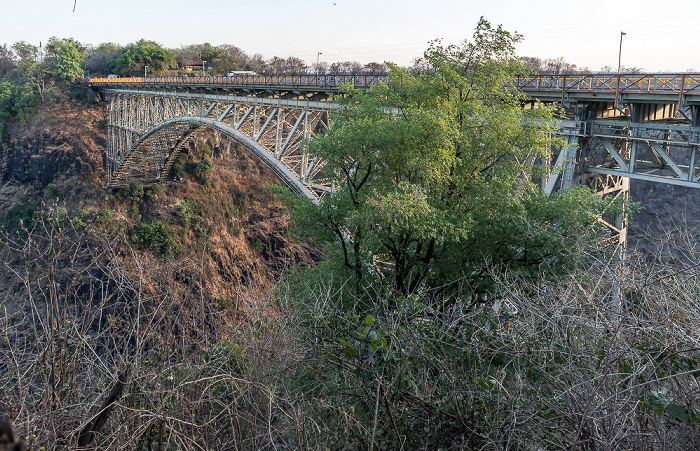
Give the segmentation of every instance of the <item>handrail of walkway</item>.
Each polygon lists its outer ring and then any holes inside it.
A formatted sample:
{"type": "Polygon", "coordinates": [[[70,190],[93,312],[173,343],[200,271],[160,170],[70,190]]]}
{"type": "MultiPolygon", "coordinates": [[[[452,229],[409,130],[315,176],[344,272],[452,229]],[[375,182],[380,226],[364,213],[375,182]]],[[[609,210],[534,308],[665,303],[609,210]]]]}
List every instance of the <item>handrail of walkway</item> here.
{"type": "Polygon", "coordinates": [[[700,74],[627,74],[607,73],[605,74],[554,75],[534,75],[517,77],[516,86],[523,91],[587,92],[602,92],[613,93],[617,91],[621,93],[668,94],[700,94],[700,74]]]}
{"type": "MultiPolygon", "coordinates": [[[[700,74],[695,73],[677,74],[627,74],[608,73],[602,74],[556,75],[529,75],[516,77],[515,84],[518,88],[526,92],[587,92],[665,94],[700,94],[700,74]]],[[[189,77],[140,77],[94,78],[89,80],[90,85],[98,87],[107,87],[117,85],[134,86],[144,84],[207,86],[248,86],[271,87],[287,86],[291,88],[300,87],[333,90],[343,85],[351,85],[360,89],[367,89],[387,81],[388,75],[329,75],[252,75],[189,77]]]]}
{"type": "Polygon", "coordinates": [[[379,85],[389,77],[385,75],[238,75],[234,76],[178,77],[131,77],[91,78],[88,83],[93,86],[128,85],[153,84],[187,85],[198,86],[237,86],[242,85],[249,86],[272,87],[286,86],[293,87],[313,87],[323,89],[336,89],[343,85],[351,85],[357,88],[364,89],[379,85]]]}

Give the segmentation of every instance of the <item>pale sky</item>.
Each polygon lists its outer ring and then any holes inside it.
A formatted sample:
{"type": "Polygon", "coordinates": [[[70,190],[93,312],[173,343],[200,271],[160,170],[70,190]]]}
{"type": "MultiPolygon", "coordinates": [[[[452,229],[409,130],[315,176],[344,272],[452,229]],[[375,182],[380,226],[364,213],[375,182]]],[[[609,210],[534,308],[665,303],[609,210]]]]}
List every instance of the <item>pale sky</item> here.
{"type": "Polygon", "coordinates": [[[524,34],[524,42],[518,46],[518,55],[545,58],[564,57],[567,62],[596,71],[606,65],[617,67],[621,31],[626,32],[622,44],[622,66],[641,67],[646,72],[700,70],[700,43],[695,36],[700,17],[700,1],[608,0],[295,0],[79,0],[73,13],[73,0],[0,0],[0,44],[23,40],[37,45],[52,36],[63,38],[71,37],[85,44],[115,42],[124,45],[142,39],[153,40],[169,48],[201,43],[236,45],[249,54],[260,53],[267,58],[297,56],[313,64],[319,51],[321,61],[390,61],[407,66],[413,57],[420,56],[431,39],[441,38],[447,43],[456,43],[470,37],[481,15],[497,26],[524,34]]]}

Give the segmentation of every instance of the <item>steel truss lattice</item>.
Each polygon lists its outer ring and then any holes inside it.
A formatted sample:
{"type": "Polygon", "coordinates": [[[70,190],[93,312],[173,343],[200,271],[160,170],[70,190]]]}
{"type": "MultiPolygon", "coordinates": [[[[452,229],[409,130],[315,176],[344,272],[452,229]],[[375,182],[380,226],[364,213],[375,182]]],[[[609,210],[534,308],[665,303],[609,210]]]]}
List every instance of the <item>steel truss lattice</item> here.
{"type": "Polygon", "coordinates": [[[323,175],[324,161],[310,157],[304,152],[302,141],[312,137],[328,126],[328,111],[333,107],[332,103],[226,95],[128,90],[106,90],[109,100],[109,119],[106,164],[107,180],[106,187],[113,188],[124,186],[133,181],[156,182],[166,178],[177,155],[192,134],[204,127],[220,131],[242,144],[270,167],[291,189],[314,200],[331,191],[331,184],[323,175]]]}
{"type": "Polygon", "coordinates": [[[619,182],[611,182],[607,179],[622,177],[696,188],[700,188],[700,176],[697,155],[700,144],[700,129],[689,124],[672,123],[638,122],[615,120],[593,120],[591,121],[563,121],[561,133],[566,139],[566,144],[560,151],[550,178],[543,183],[543,187],[549,194],[555,189],[555,185],[560,179],[559,188],[565,188],[574,183],[587,183],[602,194],[615,190],[619,182]]]}

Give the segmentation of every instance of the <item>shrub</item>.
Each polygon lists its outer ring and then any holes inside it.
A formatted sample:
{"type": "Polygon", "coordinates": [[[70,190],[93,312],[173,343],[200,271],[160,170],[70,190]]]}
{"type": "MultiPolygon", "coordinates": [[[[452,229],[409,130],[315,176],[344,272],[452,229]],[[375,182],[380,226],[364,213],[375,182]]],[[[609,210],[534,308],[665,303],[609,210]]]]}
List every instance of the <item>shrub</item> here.
{"type": "Polygon", "coordinates": [[[147,246],[169,259],[176,254],[181,252],[184,248],[175,241],[172,229],[166,224],[159,221],[153,223],[140,225],[134,231],[132,235],[132,239],[135,243],[147,246]]]}
{"type": "Polygon", "coordinates": [[[302,295],[289,297],[305,354],[295,376],[295,391],[311,399],[323,400],[323,411],[334,414],[313,416],[321,433],[309,448],[380,449],[696,449],[700,434],[700,401],[698,333],[700,278],[695,262],[667,266],[642,259],[632,261],[619,282],[627,299],[614,303],[614,269],[598,263],[546,282],[490,271],[499,288],[488,304],[473,302],[468,298],[433,298],[428,294],[385,298],[378,287],[353,303],[342,303],[337,300],[353,296],[329,289],[330,282],[312,284],[302,295]]]}
{"type": "Polygon", "coordinates": [[[134,181],[129,184],[127,188],[125,188],[124,192],[124,196],[130,201],[134,203],[140,202],[144,196],[144,188],[143,183],[138,181],[134,181]]]}
{"type": "Polygon", "coordinates": [[[174,162],[171,168],[170,173],[171,177],[181,178],[187,173],[188,168],[192,161],[192,157],[185,153],[179,153],[174,162]]]}
{"type": "Polygon", "coordinates": [[[51,195],[55,197],[58,197],[60,194],[59,189],[58,191],[57,185],[53,183],[49,183],[46,187],[46,191],[51,195]]]}
{"type": "Polygon", "coordinates": [[[97,221],[100,224],[109,224],[114,214],[114,210],[105,209],[101,209],[98,214],[97,221]]]}
{"type": "Polygon", "coordinates": [[[197,237],[207,237],[206,222],[202,216],[203,206],[201,203],[194,199],[189,198],[184,200],[178,207],[178,217],[185,231],[192,230],[197,237]]]}
{"type": "Polygon", "coordinates": [[[18,233],[22,236],[26,236],[27,232],[33,228],[35,224],[36,205],[30,204],[15,203],[5,214],[0,217],[0,225],[1,229],[10,235],[18,233]]]}
{"type": "Polygon", "coordinates": [[[88,227],[86,221],[89,214],[89,209],[79,209],[81,210],[76,210],[72,212],[70,216],[71,218],[71,222],[73,226],[76,230],[82,230],[88,227]]]}
{"type": "Polygon", "coordinates": [[[196,164],[194,169],[194,173],[201,185],[208,185],[211,180],[211,174],[213,170],[213,163],[206,157],[196,164]]]}
{"type": "Polygon", "coordinates": [[[203,158],[206,158],[211,156],[213,152],[211,148],[207,143],[203,143],[202,148],[202,152],[203,158]]]}
{"type": "Polygon", "coordinates": [[[14,103],[13,110],[22,122],[26,123],[34,112],[35,111],[37,102],[36,95],[33,88],[29,85],[26,85],[18,94],[14,103]]]}
{"type": "Polygon", "coordinates": [[[154,198],[165,191],[165,187],[164,184],[160,183],[156,183],[149,186],[144,189],[144,196],[150,199],[150,198],[154,198]]]}

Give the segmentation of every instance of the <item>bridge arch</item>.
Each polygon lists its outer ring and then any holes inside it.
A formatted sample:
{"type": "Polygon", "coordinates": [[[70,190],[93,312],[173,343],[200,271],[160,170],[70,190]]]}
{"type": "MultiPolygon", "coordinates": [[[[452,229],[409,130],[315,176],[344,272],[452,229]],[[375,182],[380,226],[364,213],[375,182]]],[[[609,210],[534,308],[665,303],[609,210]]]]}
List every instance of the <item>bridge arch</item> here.
{"type": "Polygon", "coordinates": [[[105,188],[125,186],[131,181],[154,182],[165,179],[178,154],[191,134],[202,128],[216,130],[236,141],[272,169],[282,182],[294,191],[316,201],[331,190],[331,185],[324,172],[325,160],[306,155],[302,145],[303,139],[310,139],[328,126],[328,112],[334,105],[329,102],[293,99],[232,95],[221,93],[153,91],[147,90],[108,90],[103,93],[108,96],[109,108],[108,138],[105,165],[107,176],[105,188]]]}
{"type": "Polygon", "coordinates": [[[112,180],[117,181],[127,176],[132,179],[139,173],[149,181],[165,180],[177,156],[184,145],[194,132],[202,128],[206,128],[221,132],[240,144],[273,170],[280,180],[296,193],[304,195],[310,199],[315,200],[319,197],[294,174],[290,171],[282,161],[276,158],[263,146],[230,125],[205,117],[189,116],[191,117],[175,117],[157,125],[139,138],[124,156],[123,160],[112,176],[112,180]],[[165,144],[164,141],[169,142],[168,148],[155,152],[151,147],[165,144]]]}

